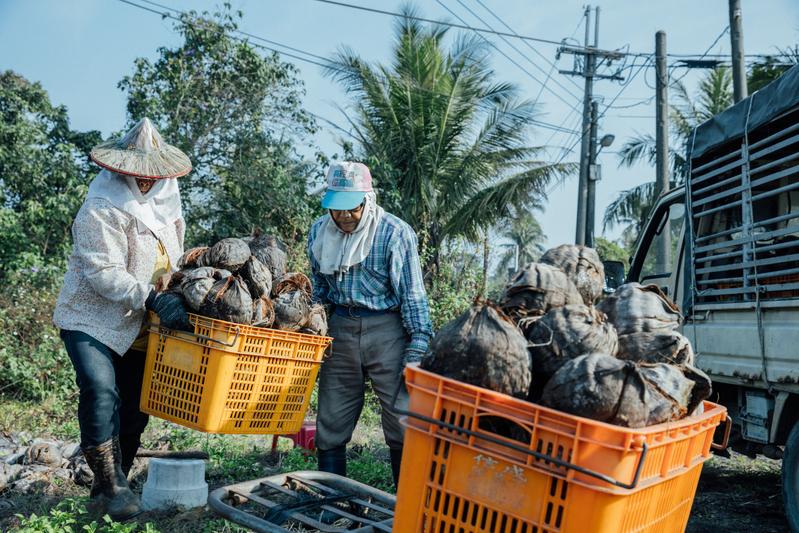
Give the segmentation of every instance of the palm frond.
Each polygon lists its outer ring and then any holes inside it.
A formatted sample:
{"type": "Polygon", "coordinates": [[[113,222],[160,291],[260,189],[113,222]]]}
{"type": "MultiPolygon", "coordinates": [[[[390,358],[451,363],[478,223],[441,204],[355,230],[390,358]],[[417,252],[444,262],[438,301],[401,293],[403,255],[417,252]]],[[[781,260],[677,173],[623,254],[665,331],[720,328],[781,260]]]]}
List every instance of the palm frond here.
{"type": "Polygon", "coordinates": [[[656,147],[654,137],[650,134],[641,134],[637,133],[632,137],[626,141],[619,151],[619,166],[631,167],[637,163],[645,160],[649,165],[654,165],[656,156],[656,147]]]}
{"type": "Polygon", "coordinates": [[[479,239],[482,230],[500,220],[509,218],[514,209],[523,210],[541,206],[540,202],[546,198],[546,186],[555,179],[576,172],[576,164],[550,164],[538,166],[512,175],[491,184],[469,198],[452,216],[444,226],[444,234],[451,236],[462,236],[473,241],[479,239]]]}
{"type": "Polygon", "coordinates": [[[621,192],[617,198],[606,208],[603,220],[603,231],[610,229],[618,225],[623,225],[634,228],[636,233],[640,230],[655,201],[655,182],[648,182],[621,192]]]}

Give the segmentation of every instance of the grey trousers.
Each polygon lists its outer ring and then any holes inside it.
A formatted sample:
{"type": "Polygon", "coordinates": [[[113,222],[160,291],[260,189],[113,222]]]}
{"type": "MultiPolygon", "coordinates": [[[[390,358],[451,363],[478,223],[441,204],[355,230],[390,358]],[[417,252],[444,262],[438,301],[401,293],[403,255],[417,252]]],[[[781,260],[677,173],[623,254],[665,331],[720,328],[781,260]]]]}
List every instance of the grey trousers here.
{"type": "MultiPolygon", "coordinates": [[[[319,450],[329,450],[345,445],[350,441],[364,404],[365,380],[369,378],[382,407],[382,426],[386,443],[392,449],[402,448],[404,430],[391,407],[392,397],[401,381],[402,360],[409,338],[403,326],[400,313],[393,313],[357,318],[340,316],[334,313],[330,317],[329,336],[334,337],[332,354],[325,359],[321,367],[318,394],[318,407],[316,445],[319,450]]],[[[397,406],[403,409],[407,408],[408,396],[403,384],[397,399],[397,406]]]]}

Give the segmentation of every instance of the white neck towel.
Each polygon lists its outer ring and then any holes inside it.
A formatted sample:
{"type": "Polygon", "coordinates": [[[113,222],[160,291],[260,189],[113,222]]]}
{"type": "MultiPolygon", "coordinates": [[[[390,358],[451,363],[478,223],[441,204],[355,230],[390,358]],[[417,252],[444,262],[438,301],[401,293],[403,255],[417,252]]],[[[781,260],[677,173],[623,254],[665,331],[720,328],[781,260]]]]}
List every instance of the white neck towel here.
{"type": "Polygon", "coordinates": [[[329,213],[321,225],[312,246],[312,251],[319,265],[321,274],[343,276],[350,268],[362,262],[368,255],[372,246],[378,225],[384,213],[383,208],[376,204],[376,196],[372,191],[365,195],[365,206],[360,222],[354,231],[348,234],[342,231],[336,224],[329,213]]]}

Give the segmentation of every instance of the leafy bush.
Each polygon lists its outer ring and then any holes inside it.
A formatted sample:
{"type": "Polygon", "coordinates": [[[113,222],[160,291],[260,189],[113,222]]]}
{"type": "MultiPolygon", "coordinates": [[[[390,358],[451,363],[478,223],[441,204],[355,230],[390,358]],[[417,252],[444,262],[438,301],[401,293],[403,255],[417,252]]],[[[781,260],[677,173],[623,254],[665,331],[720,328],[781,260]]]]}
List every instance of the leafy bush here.
{"type": "Polygon", "coordinates": [[[367,485],[391,493],[395,492],[390,462],[386,459],[382,459],[378,456],[376,449],[369,447],[360,450],[354,457],[351,455],[348,462],[347,472],[349,477],[367,485]]]}
{"type": "Polygon", "coordinates": [[[0,394],[22,400],[40,401],[49,398],[62,400],[72,397],[77,391],[73,369],[57,330],[52,324],[51,318],[61,281],[62,272],[55,267],[32,267],[9,275],[0,288],[0,394]]]}
{"type": "Polygon", "coordinates": [[[475,256],[467,253],[461,249],[449,250],[441,262],[439,270],[430,283],[428,289],[428,297],[432,323],[436,331],[468,308],[479,294],[482,274],[475,256]]]}

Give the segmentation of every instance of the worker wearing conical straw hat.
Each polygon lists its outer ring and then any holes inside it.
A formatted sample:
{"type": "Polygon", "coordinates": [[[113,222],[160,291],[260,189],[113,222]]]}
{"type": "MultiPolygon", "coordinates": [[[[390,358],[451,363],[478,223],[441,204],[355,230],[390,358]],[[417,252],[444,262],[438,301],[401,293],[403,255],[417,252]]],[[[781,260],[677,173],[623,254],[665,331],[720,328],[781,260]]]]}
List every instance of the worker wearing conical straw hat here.
{"type": "Polygon", "coordinates": [[[93,161],[103,168],[90,184],[87,197],[72,225],[73,248],[53,319],[61,334],[75,371],[80,392],[78,410],[82,450],[94,475],[92,494],[95,506],[115,519],[123,520],[139,513],[139,500],[130,490],[126,480],[149,417],[139,411],[139,399],[143,376],[146,340],[143,324],[147,308],[156,312],[166,327],[189,329],[188,318],[182,302],[176,295],[159,292],[183,252],[184,224],[177,178],[191,172],[191,162],[182,151],[165,143],[149,119],[143,118],[125,135],[95,147],[90,154],[93,161]]]}
{"type": "Polygon", "coordinates": [[[338,162],[331,165],[327,174],[327,190],[321,204],[329,212],[314,223],[309,234],[308,252],[313,276],[314,300],[332,305],[329,334],[334,338],[331,354],[322,365],[319,386],[316,442],[320,470],[346,475],[346,446],[349,442],[363,406],[365,379],[369,379],[382,405],[382,426],[390,457],[395,486],[399,479],[404,433],[397,414],[392,408],[393,395],[398,389],[397,407],[407,407],[408,395],[401,383],[401,371],[407,363],[419,361],[426,352],[432,332],[428,305],[417,248],[417,237],[410,225],[378,206],[369,168],[358,162],[338,162]]]}

